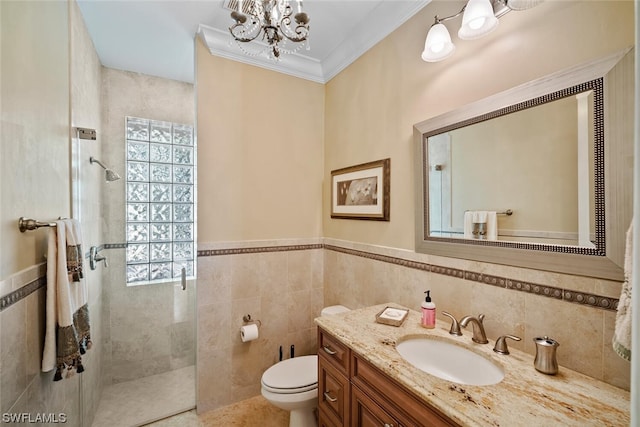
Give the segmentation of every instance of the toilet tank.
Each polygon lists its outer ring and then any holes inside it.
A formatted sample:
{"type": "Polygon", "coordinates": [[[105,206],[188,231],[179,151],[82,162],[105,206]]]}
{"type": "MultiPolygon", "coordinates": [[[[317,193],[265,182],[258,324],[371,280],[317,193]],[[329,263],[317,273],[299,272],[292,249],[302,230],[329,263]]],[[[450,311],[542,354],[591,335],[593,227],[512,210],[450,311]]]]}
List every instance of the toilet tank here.
{"type": "Polygon", "coordinates": [[[350,311],[350,309],[344,306],[340,305],[333,305],[323,308],[321,311],[321,316],[325,316],[338,314],[350,311]]]}

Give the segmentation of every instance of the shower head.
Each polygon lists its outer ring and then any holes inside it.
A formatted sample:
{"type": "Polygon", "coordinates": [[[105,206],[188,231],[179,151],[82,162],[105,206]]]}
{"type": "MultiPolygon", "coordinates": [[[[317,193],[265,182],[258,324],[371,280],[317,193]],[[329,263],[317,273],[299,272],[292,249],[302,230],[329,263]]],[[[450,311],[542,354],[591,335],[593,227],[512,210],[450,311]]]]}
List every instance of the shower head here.
{"type": "Polygon", "coordinates": [[[102,167],[105,171],[105,178],[107,182],[115,181],[120,179],[121,177],[115,172],[109,168],[107,167],[101,162],[93,157],[90,157],[90,162],[91,164],[96,163],[102,167]]]}

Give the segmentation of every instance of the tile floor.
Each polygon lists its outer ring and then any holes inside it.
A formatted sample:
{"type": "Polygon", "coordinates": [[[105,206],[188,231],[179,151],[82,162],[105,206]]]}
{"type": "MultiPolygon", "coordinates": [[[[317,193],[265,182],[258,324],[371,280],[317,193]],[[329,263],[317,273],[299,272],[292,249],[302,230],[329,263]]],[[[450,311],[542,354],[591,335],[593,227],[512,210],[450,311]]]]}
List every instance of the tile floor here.
{"type": "Polygon", "coordinates": [[[92,427],[131,427],[140,426],[176,414],[193,409],[195,405],[195,365],[184,368],[131,381],[116,384],[109,386],[104,389],[92,427]]]}
{"type": "Polygon", "coordinates": [[[288,427],[289,423],[289,414],[288,412],[275,407],[267,402],[261,395],[255,397],[221,408],[199,415],[193,410],[180,414],[149,424],[148,427],[212,427],[225,426],[248,427],[288,427]]]}

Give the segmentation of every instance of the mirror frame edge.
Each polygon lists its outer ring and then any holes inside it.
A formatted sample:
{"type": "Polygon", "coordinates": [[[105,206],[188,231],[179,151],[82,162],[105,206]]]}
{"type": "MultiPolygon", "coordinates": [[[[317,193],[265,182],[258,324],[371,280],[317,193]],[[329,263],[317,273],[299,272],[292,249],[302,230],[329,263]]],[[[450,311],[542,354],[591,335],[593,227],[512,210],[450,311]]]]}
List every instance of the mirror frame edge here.
{"type": "MultiPolygon", "coordinates": [[[[438,241],[436,237],[429,240],[425,239],[425,193],[426,179],[424,175],[424,134],[429,132],[521,102],[594,79],[603,78],[607,86],[607,75],[634,47],[630,47],[616,53],[545,76],[460,107],[454,110],[417,123],[413,128],[415,185],[415,251],[419,253],[528,268],[619,281],[624,281],[624,271],[618,255],[615,260],[610,257],[610,248],[624,248],[624,234],[619,231],[628,225],[615,224],[616,233],[610,233],[612,227],[609,220],[605,221],[606,256],[583,255],[571,253],[468,244],[463,239],[459,242],[438,241]]],[[[605,179],[605,218],[610,219],[613,208],[610,201],[611,187],[605,179]]],[[[605,135],[605,148],[608,145],[605,135]]],[[[605,165],[605,176],[608,173],[605,165]]]]}

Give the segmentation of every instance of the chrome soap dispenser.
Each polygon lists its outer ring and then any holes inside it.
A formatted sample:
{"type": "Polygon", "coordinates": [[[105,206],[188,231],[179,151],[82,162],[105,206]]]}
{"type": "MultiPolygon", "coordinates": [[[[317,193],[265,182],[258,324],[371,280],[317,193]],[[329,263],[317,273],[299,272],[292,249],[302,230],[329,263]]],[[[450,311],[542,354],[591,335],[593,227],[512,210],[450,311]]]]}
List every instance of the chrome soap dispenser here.
{"type": "Polygon", "coordinates": [[[536,345],[536,353],[534,363],[535,369],[545,374],[554,375],[558,372],[558,366],[556,356],[556,350],[559,345],[557,341],[546,336],[542,337],[537,337],[533,339],[536,345]]]}

